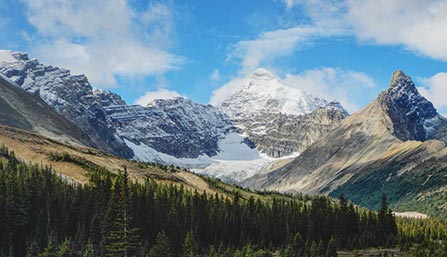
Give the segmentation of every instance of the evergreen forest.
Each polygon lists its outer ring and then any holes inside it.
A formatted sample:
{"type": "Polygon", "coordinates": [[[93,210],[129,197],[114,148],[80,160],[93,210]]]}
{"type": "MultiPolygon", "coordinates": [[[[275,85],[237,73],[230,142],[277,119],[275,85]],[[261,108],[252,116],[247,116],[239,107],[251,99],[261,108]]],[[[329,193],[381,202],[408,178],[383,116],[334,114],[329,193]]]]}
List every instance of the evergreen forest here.
{"type": "Polygon", "coordinates": [[[382,195],[382,204],[379,210],[373,211],[354,206],[342,196],[337,199],[321,196],[297,196],[269,197],[268,193],[246,199],[236,192],[230,195],[224,193],[211,195],[204,192],[191,192],[180,186],[174,186],[149,180],[138,182],[130,180],[125,167],[117,174],[102,170],[92,170],[89,175],[91,181],[85,185],[78,185],[57,174],[49,167],[22,163],[3,145],[0,152],[0,256],[37,256],[41,257],[78,256],[88,257],[95,256],[180,256],[184,257],[203,256],[337,256],[337,251],[343,249],[347,250],[384,247],[390,248],[397,247],[416,256],[446,256],[445,240],[447,236],[446,223],[440,220],[418,220],[396,219],[387,205],[386,195],[382,195]]]}

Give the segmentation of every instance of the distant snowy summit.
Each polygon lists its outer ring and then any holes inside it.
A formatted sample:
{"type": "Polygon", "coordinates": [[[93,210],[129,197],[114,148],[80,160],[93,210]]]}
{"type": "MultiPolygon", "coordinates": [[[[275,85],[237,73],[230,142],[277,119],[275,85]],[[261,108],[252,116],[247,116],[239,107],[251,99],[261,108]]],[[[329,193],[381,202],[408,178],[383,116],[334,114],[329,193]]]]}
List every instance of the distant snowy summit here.
{"type": "Polygon", "coordinates": [[[333,127],[337,125],[339,121],[349,115],[339,102],[330,102],[318,97],[309,94],[300,89],[282,84],[278,76],[263,68],[259,68],[244,78],[236,79],[217,90],[211,102],[214,105],[227,115],[232,122],[239,128],[239,132],[247,136],[263,152],[272,157],[278,158],[296,154],[302,151],[333,127]],[[225,91],[231,91],[230,95],[225,91]]]}
{"type": "MultiPolygon", "coordinates": [[[[235,118],[239,116],[244,118],[253,114],[266,113],[278,113],[296,115],[300,115],[309,113],[320,107],[324,107],[329,103],[325,100],[309,94],[300,89],[288,86],[281,83],[279,77],[264,68],[259,68],[244,78],[238,80],[234,80],[235,85],[229,85],[234,93],[218,99],[215,98],[211,100],[211,104],[221,108],[227,114],[235,118]]],[[[225,85],[222,89],[225,89],[225,85]]]]}

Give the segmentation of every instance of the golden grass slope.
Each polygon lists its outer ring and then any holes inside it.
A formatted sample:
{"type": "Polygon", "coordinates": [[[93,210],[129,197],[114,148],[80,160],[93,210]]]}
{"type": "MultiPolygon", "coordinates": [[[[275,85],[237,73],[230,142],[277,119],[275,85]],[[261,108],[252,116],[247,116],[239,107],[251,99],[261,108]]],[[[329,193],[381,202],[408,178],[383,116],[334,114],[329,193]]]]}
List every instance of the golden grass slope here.
{"type": "Polygon", "coordinates": [[[50,166],[58,173],[63,175],[68,179],[76,183],[84,184],[88,182],[87,171],[84,167],[71,162],[59,161],[54,161],[48,156],[52,153],[67,154],[74,158],[86,160],[110,171],[116,173],[126,167],[131,178],[141,181],[147,178],[151,178],[161,183],[166,183],[176,185],[182,185],[187,189],[210,193],[220,193],[209,185],[207,182],[200,177],[188,172],[177,169],[173,172],[166,171],[156,166],[150,165],[142,165],[136,162],[106,154],[98,150],[85,147],[66,145],[39,135],[34,133],[7,126],[0,126],[0,145],[4,145],[14,152],[17,158],[26,163],[31,163],[46,166],[50,166]]]}

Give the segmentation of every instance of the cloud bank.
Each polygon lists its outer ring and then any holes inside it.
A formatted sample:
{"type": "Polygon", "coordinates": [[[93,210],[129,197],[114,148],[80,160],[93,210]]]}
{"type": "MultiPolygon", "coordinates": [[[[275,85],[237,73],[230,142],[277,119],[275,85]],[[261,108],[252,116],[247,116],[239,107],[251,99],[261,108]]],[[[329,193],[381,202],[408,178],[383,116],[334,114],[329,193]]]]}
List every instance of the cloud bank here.
{"type": "Polygon", "coordinates": [[[360,42],[379,45],[402,46],[408,50],[427,57],[442,61],[447,61],[447,14],[447,2],[443,0],[429,0],[425,1],[413,0],[345,0],[341,1],[327,0],[283,0],[288,12],[302,12],[310,19],[304,25],[264,32],[253,39],[239,41],[229,48],[228,59],[240,59],[241,73],[251,72],[255,67],[268,66],[278,58],[290,55],[299,48],[304,47],[312,40],[333,37],[353,37],[360,42]]]}
{"type": "Polygon", "coordinates": [[[184,62],[183,58],[169,52],[167,48],[170,44],[170,38],[174,20],[170,6],[159,3],[151,3],[144,11],[137,11],[131,7],[127,1],[123,0],[110,1],[106,0],[93,1],[85,0],[71,1],[41,0],[23,1],[27,9],[26,14],[28,21],[37,31],[35,37],[40,39],[33,42],[31,52],[45,62],[68,68],[74,73],[86,74],[91,82],[96,86],[105,88],[117,86],[116,76],[132,77],[149,76],[159,76],[170,70],[176,69],[184,62]]]}

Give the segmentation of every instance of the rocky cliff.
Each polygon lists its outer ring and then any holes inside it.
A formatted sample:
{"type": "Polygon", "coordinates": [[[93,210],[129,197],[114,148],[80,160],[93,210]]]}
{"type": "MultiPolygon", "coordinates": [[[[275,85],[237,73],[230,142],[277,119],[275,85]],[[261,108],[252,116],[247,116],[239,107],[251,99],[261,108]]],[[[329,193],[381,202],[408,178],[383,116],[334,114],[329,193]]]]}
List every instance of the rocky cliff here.
{"type": "Polygon", "coordinates": [[[92,87],[84,75],[71,75],[69,71],[54,66],[41,64],[37,59],[30,59],[26,53],[17,52],[13,52],[2,50],[2,57],[9,56],[4,60],[0,61],[0,72],[28,92],[37,95],[57,112],[62,115],[75,124],[91,137],[92,144],[105,151],[114,154],[125,157],[132,157],[133,153],[124,143],[120,138],[115,136],[115,130],[108,122],[103,107],[103,103],[113,103],[116,99],[107,99],[109,95],[102,93],[94,94],[92,87]]]}
{"type": "Polygon", "coordinates": [[[174,99],[156,100],[147,106],[133,105],[109,106],[105,108],[108,117],[117,131],[117,135],[139,145],[143,144],[152,148],[161,153],[167,154],[179,158],[196,158],[204,154],[210,156],[216,155],[219,150],[218,143],[232,127],[230,123],[222,113],[217,109],[209,105],[204,105],[195,103],[188,99],[179,97],[174,99]]]}

